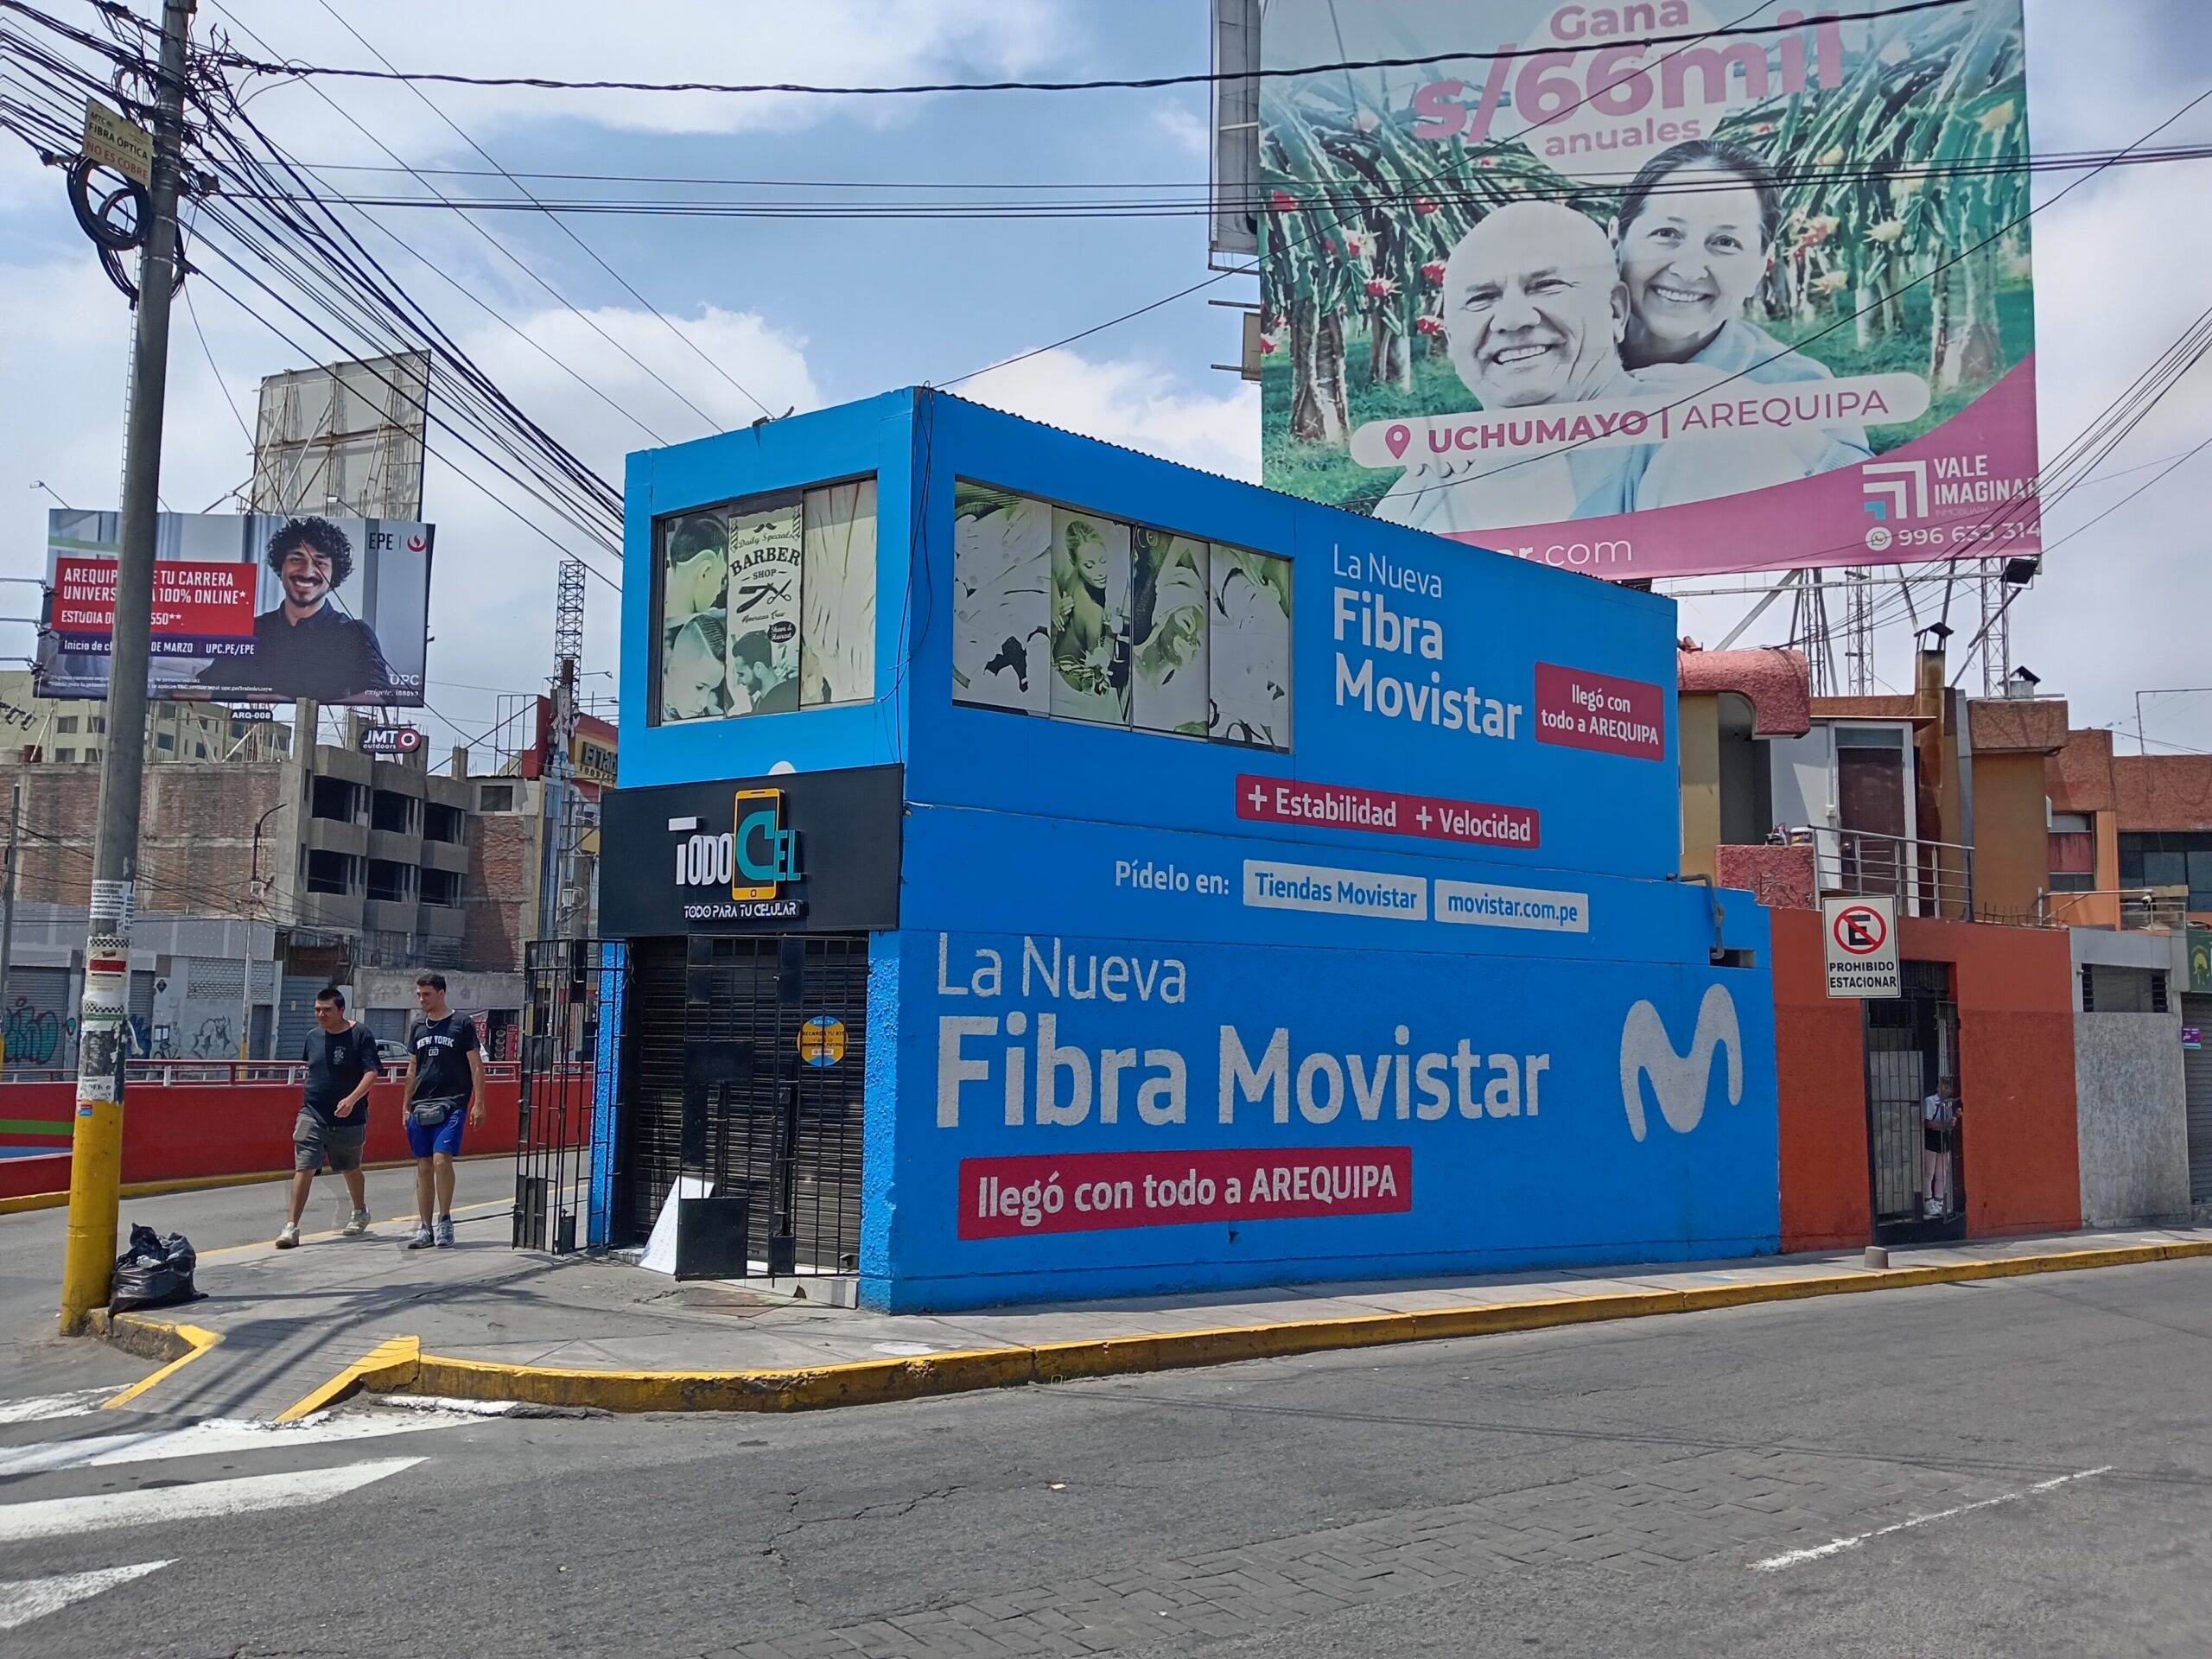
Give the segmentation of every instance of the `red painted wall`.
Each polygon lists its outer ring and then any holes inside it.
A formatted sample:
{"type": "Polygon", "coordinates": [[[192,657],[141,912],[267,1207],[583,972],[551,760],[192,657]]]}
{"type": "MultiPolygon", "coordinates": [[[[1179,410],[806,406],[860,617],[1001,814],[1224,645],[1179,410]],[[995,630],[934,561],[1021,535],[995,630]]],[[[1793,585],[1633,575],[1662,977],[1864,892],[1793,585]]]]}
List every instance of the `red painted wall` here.
{"type": "Polygon", "coordinates": [[[1952,962],[1961,1027],[1961,1095],[1968,1230],[1974,1236],[2074,1230],[2081,1226],[2079,1160],[2073,1034],[2075,994],[2069,936],[2063,929],[2013,928],[1906,918],[1900,925],[1900,949],[1908,957],[1952,962]]]}
{"type": "MultiPolygon", "coordinates": [[[[1908,918],[1899,923],[1900,950],[1906,958],[1950,963],[1960,1017],[1961,1084],[1968,1232],[1975,1236],[2075,1229],[2081,1225],[2073,1050],[2073,983],[2069,938],[2063,930],[2005,927],[1908,918]]],[[[1780,1102],[1781,1209],[1783,1250],[1829,1249],[1862,1244],[1872,1237],[1861,1014],[1856,1003],[1827,999],[1820,913],[1789,908],[1772,912],[1780,1102]]]]}
{"type": "Polygon", "coordinates": [[[64,1152],[0,1159],[0,1199],[66,1190],[69,1181],[70,1155],[64,1152]]]}
{"type": "MultiPolygon", "coordinates": [[[[287,1171],[292,1167],[291,1130],[301,1104],[297,1084],[158,1084],[130,1082],[124,1111],[123,1182],[134,1183],[287,1171]]],[[[66,1136],[73,1114],[74,1082],[0,1084],[0,1120],[49,1120],[66,1136]]],[[[511,1153],[517,1145],[518,1084],[510,1077],[486,1081],[486,1122],[464,1132],[464,1154],[511,1153]]],[[[402,1118],[402,1084],[394,1080],[372,1088],[366,1160],[394,1163],[410,1158],[402,1118]]],[[[0,1159],[0,1196],[67,1189],[67,1156],[0,1159]]]]}
{"type": "Polygon", "coordinates": [[[1840,1248],[1866,1243],[1872,1236],[1872,1215],[1864,1078],[1862,1017],[1858,1004],[1827,998],[1821,913],[1816,911],[1783,908],[1771,912],[1777,1050],[1782,1249],[1785,1251],[1840,1248]]]}

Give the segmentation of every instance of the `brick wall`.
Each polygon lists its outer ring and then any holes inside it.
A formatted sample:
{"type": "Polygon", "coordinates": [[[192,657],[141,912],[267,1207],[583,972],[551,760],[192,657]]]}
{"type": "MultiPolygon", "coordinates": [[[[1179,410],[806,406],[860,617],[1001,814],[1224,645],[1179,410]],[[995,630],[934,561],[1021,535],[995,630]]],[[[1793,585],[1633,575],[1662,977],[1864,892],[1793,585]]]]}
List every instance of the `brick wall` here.
{"type": "MultiPolygon", "coordinates": [[[[289,769],[280,762],[264,765],[175,765],[148,769],[142,813],[141,858],[137,904],[138,910],[240,915],[249,910],[256,825],[264,813],[287,798],[289,769]]],[[[100,767],[90,765],[0,765],[0,794],[9,791],[19,776],[26,785],[18,895],[27,904],[84,905],[88,899],[93,842],[99,815],[100,767]]],[[[268,880],[291,855],[289,841],[270,839],[283,829],[281,815],[265,828],[260,849],[261,876],[268,880]]]]}
{"type": "Polygon", "coordinates": [[[471,968],[490,971],[519,971],[523,967],[523,944],[534,935],[532,862],[535,853],[535,818],[519,813],[489,815],[475,820],[465,894],[466,918],[462,954],[471,968]]]}

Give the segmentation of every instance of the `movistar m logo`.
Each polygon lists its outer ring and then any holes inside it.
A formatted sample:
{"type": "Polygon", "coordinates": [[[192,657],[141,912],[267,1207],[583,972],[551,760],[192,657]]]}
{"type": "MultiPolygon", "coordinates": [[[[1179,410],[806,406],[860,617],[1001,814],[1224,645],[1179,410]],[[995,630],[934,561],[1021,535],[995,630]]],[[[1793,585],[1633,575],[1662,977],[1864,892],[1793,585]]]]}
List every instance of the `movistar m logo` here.
{"type": "Polygon", "coordinates": [[[1665,1025],[1652,1001],[1641,1000],[1630,1010],[1621,1039],[1620,1074],[1623,1100],[1633,1138],[1641,1142],[1647,1135],[1643,1084],[1647,1077],[1667,1126],[1682,1135],[1694,1130],[1702,1120],[1715,1049],[1726,1045],[1728,1061],[1728,1099],[1731,1105],[1740,1103],[1743,1092],[1743,1046],[1738,1016],[1727,988],[1715,983],[1707,988],[1700,1008],[1694,1033],[1688,1053],[1677,1053],[1665,1025]]]}

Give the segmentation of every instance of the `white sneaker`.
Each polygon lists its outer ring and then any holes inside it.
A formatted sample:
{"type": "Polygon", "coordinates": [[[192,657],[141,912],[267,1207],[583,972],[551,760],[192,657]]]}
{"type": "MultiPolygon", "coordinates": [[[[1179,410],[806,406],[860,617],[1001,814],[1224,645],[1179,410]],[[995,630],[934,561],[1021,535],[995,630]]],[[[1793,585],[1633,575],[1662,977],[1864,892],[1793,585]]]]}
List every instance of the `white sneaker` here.
{"type": "Polygon", "coordinates": [[[282,1228],[275,1241],[275,1248],[281,1249],[289,1249],[296,1247],[300,1241],[300,1230],[297,1222],[288,1222],[282,1228]]]}
{"type": "Polygon", "coordinates": [[[353,1211],[347,1222],[340,1230],[343,1237],[358,1237],[365,1234],[370,1229],[371,1222],[369,1212],[365,1209],[357,1209],[353,1211]]]}
{"type": "Polygon", "coordinates": [[[433,1248],[434,1236],[430,1226],[418,1223],[405,1249],[412,1250],[433,1248]]]}

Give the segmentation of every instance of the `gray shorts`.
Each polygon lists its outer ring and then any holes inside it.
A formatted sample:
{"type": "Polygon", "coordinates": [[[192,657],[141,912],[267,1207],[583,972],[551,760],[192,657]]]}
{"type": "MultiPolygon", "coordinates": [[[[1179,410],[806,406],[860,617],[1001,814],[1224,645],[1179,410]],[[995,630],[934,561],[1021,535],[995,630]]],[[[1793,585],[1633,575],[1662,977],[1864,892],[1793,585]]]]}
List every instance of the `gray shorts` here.
{"type": "Polygon", "coordinates": [[[358,1126],[327,1123],[312,1111],[302,1108],[296,1121],[294,1130],[295,1170],[313,1173],[326,1166],[333,1172],[346,1172],[360,1168],[366,1135],[365,1111],[356,1106],[362,1120],[358,1126]]]}

